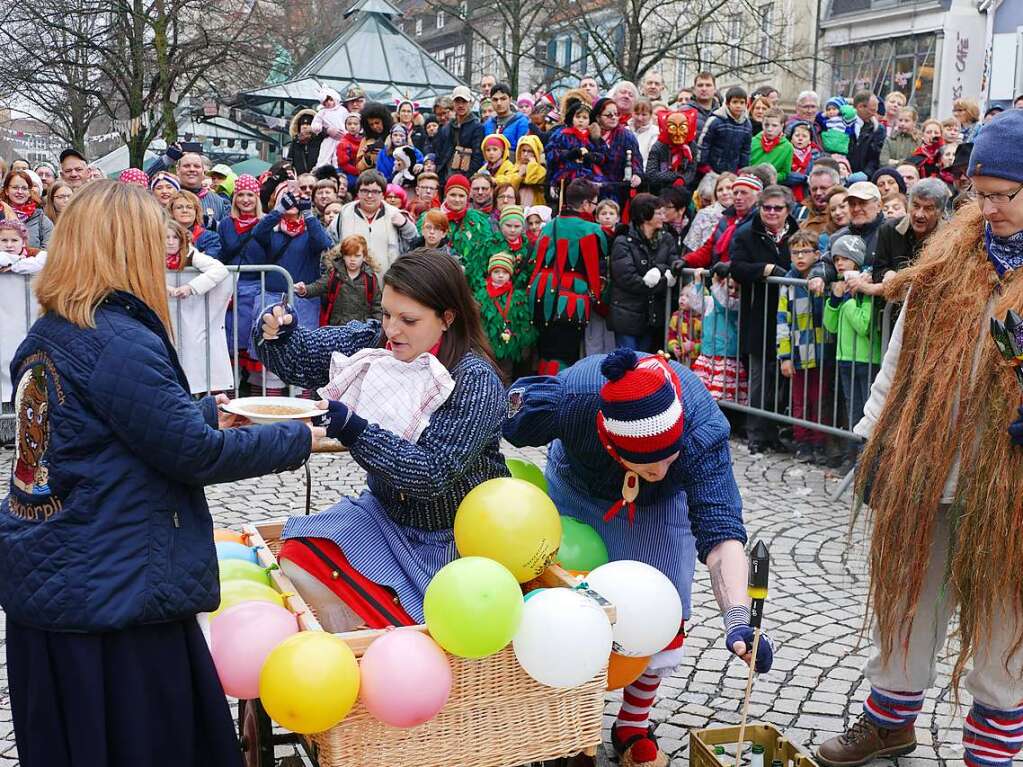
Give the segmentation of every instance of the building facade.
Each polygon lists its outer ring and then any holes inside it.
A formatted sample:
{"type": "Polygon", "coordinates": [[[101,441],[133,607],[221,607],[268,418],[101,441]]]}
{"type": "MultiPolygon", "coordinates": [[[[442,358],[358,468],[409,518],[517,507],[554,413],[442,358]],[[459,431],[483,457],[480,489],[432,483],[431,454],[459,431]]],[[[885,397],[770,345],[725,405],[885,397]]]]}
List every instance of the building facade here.
{"type": "MultiPolygon", "coordinates": [[[[825,0],[827,6],[820,22],[822,57],[827,63],[824,89],[833,95],[851,96],[858,91],[870,90],[882,97],[893,90],[901,91],[923,116],[951,116],[953,100],[962,97],[983,99],[987,53],[987,16],[974,0],[825,0]]],[[[1022,6],[1020,0],[1010,0],[1008,4],[1022,6]]]]}
{"type": "Polygon", "coordinates": [[[1023,91],[1023,2],[1019,0],[979,0],[978,7],[987,14],[988,61],[986,71],[985,95],[989,103],[995,103],[1005,106],[1013,102],[1023,91]]]}

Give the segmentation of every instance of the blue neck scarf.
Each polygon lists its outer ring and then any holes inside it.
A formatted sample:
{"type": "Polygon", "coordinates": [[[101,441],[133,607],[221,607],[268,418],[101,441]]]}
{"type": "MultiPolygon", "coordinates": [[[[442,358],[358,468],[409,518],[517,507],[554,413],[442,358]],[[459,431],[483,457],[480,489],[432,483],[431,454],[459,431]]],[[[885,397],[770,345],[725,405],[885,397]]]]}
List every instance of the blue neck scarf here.
{"type": "Polygon", "coordinates": [[[993,235],[989,224],[985,226],[985,246],[988,257],[1000,278],[1008,271],[1023,268],[1023,230],[1008,237],[1000,237],[993,235]]]}

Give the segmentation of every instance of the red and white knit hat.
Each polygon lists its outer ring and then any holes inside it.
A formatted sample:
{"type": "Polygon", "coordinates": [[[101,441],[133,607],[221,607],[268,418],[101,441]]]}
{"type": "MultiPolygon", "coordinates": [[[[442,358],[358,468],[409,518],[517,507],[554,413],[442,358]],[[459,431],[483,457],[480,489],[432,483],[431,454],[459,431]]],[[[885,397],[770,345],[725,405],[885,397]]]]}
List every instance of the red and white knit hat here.
{"type": "Polygon", "coordinates": [[[597,417],[598,430],[602,440],[617,458],[638,464],[656,463],[669,457],[681,449],[684,420],[680,381],[665,359],[658,354],[639,358],[634,350],[619,349],[606,356],[600,370],[609,381],[600,389],[601,407],[597,417]]]}
{"type": "Polygon", "coordinates": [[[136,185],[148,189],[150,180],[148,175],[142,170],[137,168],[127,168],[120,173],[118,180],[123,183],[136,185]]]}
{"type": "Polygon", "coordinates": [[[244,191],[253,192],[257,194],[260,192],[260,183],[256,178],[248,174],[242,174],[235,179],[234,191],[244,191]]]}
{"type": "Polygon", "coordinates": [[[753,190],[758,193],[763,191],[764,187],[763,183],[758,177],[751,174],[741,174],[733,182],[733,189],[737,187],[745,187],[753,190]]]}

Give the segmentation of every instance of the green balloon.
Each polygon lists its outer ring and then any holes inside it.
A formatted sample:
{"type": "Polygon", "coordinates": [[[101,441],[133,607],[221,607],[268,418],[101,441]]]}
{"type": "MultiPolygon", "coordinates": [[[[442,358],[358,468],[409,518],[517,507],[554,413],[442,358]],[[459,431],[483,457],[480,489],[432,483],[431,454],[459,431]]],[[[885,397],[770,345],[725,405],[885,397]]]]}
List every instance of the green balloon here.
{"type": "Polygon", "coordinates": [[[507,458],[506,463],[512,477],[524,480],[532,484],[541,489],[544,493],[548,493],[548,485],[542,470],[532,463],[521,459],[511,458],[507,458]]]}
{"type": "Polygon", "coordinates": [[[473,659],[489,656],[501,650],[510,642],[518,628],[523,608],[523,597],[518,582],[507,568],[493,560],[481,557],[468,557],[455,560],[444,567],[433,577],[426,590],[423,607],[427,627],[432,637],[447,651],[456,656],[473,659]]]}
{"type": "Polygon", "coordinates": [[[609,557],[606,545],[597,531],[589,525],[574,518],[562,515],[561,519],[563,532],[557,560],[560,565],[567,570],[584,571],[588,572],[609,562],[609,557]]]}
{"type": "Polygon", "coordinates": [[[272,585],[270,576],[266,569],[254,563],[236,559],[220,560],[219,565],[219,575],[221,583],[238,580],[250,581],[268,586],[272,585]]]}

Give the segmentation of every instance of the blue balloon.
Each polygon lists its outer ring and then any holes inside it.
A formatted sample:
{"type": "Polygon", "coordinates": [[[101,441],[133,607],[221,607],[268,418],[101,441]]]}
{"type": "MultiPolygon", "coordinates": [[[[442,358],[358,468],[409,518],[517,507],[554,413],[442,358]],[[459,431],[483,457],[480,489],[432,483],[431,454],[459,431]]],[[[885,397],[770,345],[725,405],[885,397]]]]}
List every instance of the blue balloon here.
{"type": "Polygon", "coordinates": [[[218,560],[237,559],[254,563],[258,563],[256,550],[252,548],[236,542],[223,541],[215,543],[218,560]]]}

